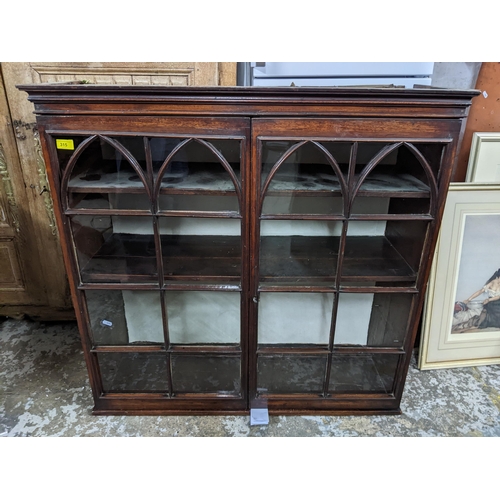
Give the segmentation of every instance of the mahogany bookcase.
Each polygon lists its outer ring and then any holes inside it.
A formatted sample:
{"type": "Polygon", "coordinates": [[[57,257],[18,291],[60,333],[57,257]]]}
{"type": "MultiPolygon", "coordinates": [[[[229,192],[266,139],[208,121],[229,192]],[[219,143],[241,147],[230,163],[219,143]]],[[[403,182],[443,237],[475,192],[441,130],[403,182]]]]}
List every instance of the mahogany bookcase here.
{"type": "Polygon", "coordinates": [[[95,403],[94,414],[236,414],[263,407],[276,414],[343,414],[398,413],[446,196],[471,100],[479,91],[384,88],[195,88],[44,84],[19,86],[34,104],[70,283],[95,403]]]}

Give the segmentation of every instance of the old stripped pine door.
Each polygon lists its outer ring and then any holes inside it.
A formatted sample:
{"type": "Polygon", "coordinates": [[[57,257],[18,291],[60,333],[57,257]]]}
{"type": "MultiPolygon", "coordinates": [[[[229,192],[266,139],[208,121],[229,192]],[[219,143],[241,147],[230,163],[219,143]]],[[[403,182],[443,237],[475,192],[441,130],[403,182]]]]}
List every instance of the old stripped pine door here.
{"type": "Polygon", "coordinates": [[[75,319],[60,246],[60,240],[54,217],[53,206],[32,105],[15,85],[34,83],[76,82],[83,81],[102,84],[200,86],[236,85],[236,63],[185,62],[171,63],[28,63],[1,63],[0,86],[0,316],[22,317],[27,316],[41,320],[54,320],[75,319]]]}

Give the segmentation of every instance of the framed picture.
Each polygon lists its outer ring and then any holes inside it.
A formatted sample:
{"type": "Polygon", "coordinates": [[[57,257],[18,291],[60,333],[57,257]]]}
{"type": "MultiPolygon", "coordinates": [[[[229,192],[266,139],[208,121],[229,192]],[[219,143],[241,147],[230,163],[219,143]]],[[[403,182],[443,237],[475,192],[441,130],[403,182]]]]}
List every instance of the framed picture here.
{"type": "Polygon", "coordinates": [[[441,229],[430,277],[424,310],[424,315],[419,357],[419,369],[428,369],[483,365],[500,363],[500,187],[489,184],[452,183],[450,187],[443,217],[441,229]]]}
{"type": "Polygon", "coordinates": [[[491,183],[496,183],[500,184],[500,132],[476,132],[473,135],[466,178],[466,182],[491,183]]]}

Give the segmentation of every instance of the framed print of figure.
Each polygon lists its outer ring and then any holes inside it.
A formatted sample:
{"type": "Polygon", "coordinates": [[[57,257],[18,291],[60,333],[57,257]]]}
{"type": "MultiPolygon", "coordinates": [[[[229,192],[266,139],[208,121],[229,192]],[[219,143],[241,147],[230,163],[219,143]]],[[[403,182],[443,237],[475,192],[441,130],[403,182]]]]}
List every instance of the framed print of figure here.
{"type": "Polygon", "coordinates": [[[440,234],[429,282],[424,311],[424,317],[419,356],[419,369],[425,369],[492,364],[500,363],[500,187],[487,184],[451,183],[444,212],[440,234]]]}

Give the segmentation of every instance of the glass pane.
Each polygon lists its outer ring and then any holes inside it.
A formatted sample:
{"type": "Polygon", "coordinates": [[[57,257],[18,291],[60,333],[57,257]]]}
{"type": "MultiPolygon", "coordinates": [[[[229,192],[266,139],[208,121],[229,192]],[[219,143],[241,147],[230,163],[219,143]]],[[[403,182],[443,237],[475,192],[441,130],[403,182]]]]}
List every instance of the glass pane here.
{"type": "Polygon", "coordinates": [[[159,209],[162,211],[214,211],[239,213],[239,204],[237,196],[234,192],[232,195],[200,195],[196,194],[188,195],[184,194],[180,195],[171,194],[159,196],[159,209]]]}
{"type": "Polygon", "coordinates": [[[102,379],[104,392],[168,392],[167,371],[167,359],[165,353],[98,353],[97,356],[102,379]]]}
{"type": "Polygon", "coordinates": [[[144,172],[145,172],[147,168],[146,159],[144,140],[144,136],[117,136],[112,138],[125,148],[134,158],[139,164],[144,172]]]}
{"type": "Polygon", "coordinates": [[[165,296],[167,311],[170,342],[174,344],[236,344],[240,342],[240,293],[231,292],[179,291],[166,291],[165,296]]]}
{"type": "Polygon", "coordinates": [[[150,291],[128,290],[87,290],[85,294],[90,320],[91,331],[94,344],[99,345],[153,344],[164,343],[164,338],[160,297],[158,292],[150,291]]]}
{"type": "MultiPolygon", "coordinates": [[[[175,184],[175,179],[180,177],[175,174],[187,169],[189,162],[198,164],[192,167],[201,167],[201,164],[214,162],[220,164],[220,161],[215,154],[203,145],[195,141],[191,141],[178,151],[176,155],[172,158],[173,165],[169,168],[166,174],[169,181],[175,184]]],[[[152,154],[153,168],[155,179],[162,165],[169,155],[185,141],[185,138],[154,137],[150,139],[150,146],[152,154]]],[[[238,178],[240,178],[241,144],[240,140],[230,139],[213,139],[211,138],[202,140],[214,147],[230,165],[238,178]]]]}
{"type": "Polygon", "coordinates": [[[333,355],[329,384],[329,393],[357,393],[361,392],[380,393],[391,393],[397,366],[400,356],[396,355],[378,354],[360,354],[358,355],[333,355]]]}
{"type": "Polygon", "coordinates": [[[70,135],[61,135],[59,134],[51,139],[54,141],[56,149],[59,166],[61,172],[64,171],[70,159],[79,145],[88,138],[86,136],[70,135]]]}
{"type": "MultiPolygon", "coordinates": [[[[351,213],[356,215],[375,214],[428,214],[430,210],[430,195],[429,180],[425,170],[413,149],[404,145],[390,151],[391,144],[378,144],[360,143],[357,159],[355,185],[361,175],[365,175],[365,168],[369,162],[378,153],[384,154],[384,150],[388,153],[370,170],[361,185],[356,198],[353,203],[351,213]],[[370,150],[374,156],[369,161],[370,150]]],[[[437,172],[439,165],[442,149],[441,145],[431,144],[433,145],[420,145],[432,164],[430,169],[437,172]]]]}
{"type": "MultiPolygon", "coordinates": [[[[296,141],[278,141],[274,140],[272,141],[262,141],[262,147],[261,160],[262,164],[261,179],[261,187],[264,186],[273,167],[288,150],[298,142],[296,141]]],[[[290,162],[294,162],[295,156],[290,156],[290,162]]]]}
{"type": "Polygon", "coordinates": [[[328,345],[332,315],[333,299],[333,293],[268,293],[260,292],[258,323],[258,344],[324,344],[328,345]]]}
{"type": "Polygon", "coordinates": [[[262,394],[269,393],[322,393],[326,369],[327,356],[308,356],[276,355],[274,356],[259,356],[257,367],[257,391],[262,394]]]}
{"type": "Polygon", "coordinates": [[[265,196],[262,213],[266,215],[271,214],[277,215],[284,214],[297,214],[301,215],[310,214],[343,214],[343,198],[338,196],[318,194],[314,196],[308,196],[301,193],[296,193],[290,194],[286,192],[270,191],[265,196]]]}
{"type": "Polygon", "coordinates": [[[413,143],[412,145],[421,153],[431,168],[435,178],[438,178],[439,171],[441,166],[441,162],[445,151],[445,147],[443,144],[427,143],[413,143]]]}
{"type": "Polygon", "coordinates": [[[68,196],[69,208],[82,209],[110,209],[112,210],[119,209],[142,210],[151,211],[151,202],[147,194],[131,193],[126,192],[120,193],[90,192],[82,192],[69,190],[68,196]]]}
{"type": "MultiPolygon", "coordinates": [[[[182,138],[154,137],[149,139],[150,148],[151,152],[154,177],[156,178],[161,167],[164,162],[171,152],[182,143],[186,139],[182,138]]],[[[177,169],[177,165],[172,167],[173,169],[177,169]]]]}
{"type": "Polygon", "coordinates": [[[261,224],[260,278],[262,282],[307,284],[305,283],[317,284],[321,282],[333,283],[336,275],[338,253],[342,223],[331,221],[293,221],[263,220],[261,224]]]}
{"type": "Polygon", "coordinates": [[[338,306],[334,341],[334,345],[352,345],[386,347],[393,347],[402,348],[404,343],[413,295],[409,294],[379,293],[374,294],[354,293],[340,293],[338,306]]]}
{"type": "Polygon", "coordinates": [[[157,282],[157,267],[152,220],[148,217],[110,216],[75,216],[70,219],[82,282],[157,282]]]}
{"type": "MultiPolygon", "coordinates": [[[[78,158],[72,170],[68,186],[69,208],[139,209],[150,210],[150,202],[139,173],[145,174],[146,166],[143,139],[139,137],[111,137],[106,140],[102,138],[97,138],[88,144],[78,158]],[[137,163],[135,168],[126,156],[126,150],[132,155],[137,163]],[[120,150],[121,145],[125,150],[120,150]]],[[[56,148],[58,143],[56,138],[56,148]]],[[[58,155],[62,154],[58,150],[58,155]]]]}
{"type": "Polygon", "coordinates": [[[364,192],[360,192],[353,202],[351,213],[353,215],[384,215],[388,214],[395,215],[401,214],[418,215],[426,215],[430,213],[430,196],[429,191],[425,191],[425,197],[420,198],[416,197],[410,197],[406,194],[395,197],[393,194],[368,195],[364,192]]]}
{"type": "Polygon", "coordinates": [[[350,221],[348,227],[347,236],[342,267],[342,280],[353,283],[374,282],[379,286],[383,283],[391,283],[410,284],[415,282],[428,226],[426,221],[350,221]]]}
{"type": "Polygon", "coordinates": [[[238,211],[238,202],[235,182],[231,177],[231,173],[236,177],[238,182],[240,167],[240,142],[236,140],[197,140],[193,139],[186,142],[180,139],[154,138],[151,142],[154,153],[154,159],[163,158],[163,162],[155,161],[153,165],[155,178],[159,174],[162,164],[175,149],[180,147],[170,160],[162,175],[159,204],[159,210],[238,211]],[[182,201],[180,195],[190,195],[190,200],[182,201]],[[224,165],[224,159],[229,165],[224,165]]]}
{"type": "Polygon", "coordinates": [[[172,366],[172,384],[174,393],[222,393],[236,395],[241,394],[241,365],[240,358],[235,356],[191,355],[182,355],[172,354],[171,358],[172,366]]]}
{"type": "Polygon", "coordinates": [[[241,183],[241,141],[233,139],[214,139],[210,138],[205,140],[207,142],[216,148],[218,152],[222,155],[232,168],[237,178],[241,183]]]}
{"type": "MultiPolygon", "coordinates": [[[[343,202],[339,178],[328,157],[329,150],[325,153],[318,145],[308,142],[296,150],[285,159],[271,179],[264,198],[262,214],[343,214],[343,202]]],[[[287,149],[293,144],[287,141],[264,141],[262,148],[262,181],[264,187],[275,164],[287,154],[287,149]]],[[[337,153],[346,153],[349,157],[350,144],[336,144],[337,153]]]]}
{"type": "Polygon", "coordinates": [[[225,219],[170,217],[161,217],[159,221],[165,279],[172,280],[192,280],[207,283],[239,283],[241,272],[241,240],[240,233],[241,221],[237,219],[225,219]]]}
{"type": "Polygon", "coordinates": [[[373,304],[373,294],[363,294],[359,293],[345,294],[340,293],[336,319],[334,343],[337,345],[367,345],[368,331],[373,304]]]}

